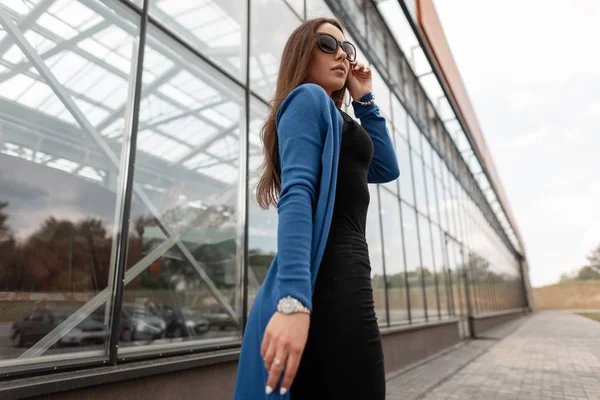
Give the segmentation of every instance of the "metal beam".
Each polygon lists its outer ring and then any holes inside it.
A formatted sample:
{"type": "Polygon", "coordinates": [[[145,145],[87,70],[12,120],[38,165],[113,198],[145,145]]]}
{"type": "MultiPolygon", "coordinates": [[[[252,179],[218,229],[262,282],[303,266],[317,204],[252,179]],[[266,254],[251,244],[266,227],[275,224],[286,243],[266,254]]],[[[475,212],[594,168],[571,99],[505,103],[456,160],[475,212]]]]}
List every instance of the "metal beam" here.
{"type": "MultiPolygon", "coordinates": [[[[105,156],[96,148],[91,148],[81,136],[81,132],[72,126],[42,115],[37,115],[33,118],[27,118],[27,114],[14,113],[13,115],[24,115],[21,122],[12,122],[4,120],[4,112],[10,113],[15,107],[9,107],[7,102],[0,99],[0,132],[3,132],[2,141],[33,149],[40,143],[38,150],[50,155],[55,159],[62,158],[82,164],[84,163],[91,168],[105,170],[110,166],[107,162],[105,156]],[[30,120],[37,122],[29,124],[30,120]]],[[[218,192],[228,189],[229,185],[206,175],[181,167],[169,169],[170,165],[166,160],[145,152],[140,152],[137,157],[136,170],[137,182],[152,182],[153,186],[166,187],[174,185],[183,179],[187,181],[186,187],[193,191],[218,192]]],[[[118,144],[113,140],[109,140],[109,144],[114,152],[118,151],[118,144]]]]}
{"type": "Polygon", "coordinates": [[[175,120],[201,112],[207,109],[210,109],[226,103],[227,103],[227,100],[220,100],[215,102],[209,103],[196,108],[187,110],[177,114],[155,121],[151,123],[147,123],[140,125],[140,129],[147,129],[171,122],[175,120]]]}
{"type": "MultiPolygon", "coordinates": [[[[108,21],[104,20],[97,24],[69,39],[61,41],[57,45],[43,53],[40,54],[40,59],[45,60],[61,52],[70,48],[83,39],[90,37],[112,25],[108,21]]],[[[11,67],[11,70],[0,75],[0,83],[28,70],[32,65],[28,61],[24,61],[11,67]]]]}
{"type": "MultiPolygon", "coordinates": [[[[180,71],[180,66],[175,65],[170,68],[164,73],[142,89],[142,93],[146,95],[155,91],[159,87],[167,81],[177,75],[180,71]]],[[[99,123],[97,127],[98,131],[101,131],[107,127],[122,116],[124,112],[127,105],[126,102],[114,110],[114,112],[99,123]]]]}
{"type": "MultiPolygon", "coordinates": [[[[72,96],[80,99],[86,101],[86,102],[99,107],[105,110],[112,110],[105,105],[97,102],[96,100],[90,98],[82,93],[75,92],[74,90],[67,88],[64,89],[72,96]]],[[[22,74],[36,81],[40,82],[45,83],[41,77],[33,72],[26,70],[22,74]]],[[[4,59],[0,59],[0,64],[8,69],[12,68],[14,64],[9,62],[4,59]]]]}
{"type": "MultiPolygon", "coordinates": [[[[233,101],[239,102],[242,87],[242,83],[234,77],[221,80],[215,79],[215,73],[220,74],[225,74],[225,71],[218,70],[207,62],[201,53],[192,53],[196,50],[193,46],[188,48],[187,53],[198,55],[198,61],[190,65],[185,71],[195,76],[200,80],[233,101]],[[202,69],[198,68],[197,65],[204,65],[202,69]],[[213,84],[217,82],[221,85],[218,86],[213,84]]],[[[147,45],[168,59],[173,59],[173,50],[172,45],[176,43],[179,37],[170,30],[163,29],[162,25],[159,27],[153,26],[156,24],[149,24],[150,31],[159,32],[172,38],[168,43],[164,43],[152,35],[148,35],[147,40],[147,45]]],[[[85,0],[83,4],[105,18],[114,20],[115,25],[134,36],[138,35],[137,34],[135,27],[119,19],[115,19],[113,14],[95,1],[85,0]]],[[[113,0],[98,0],[104,3],[111,4],[113,0]]],[[[182,45],[182,51],[185,46],[182,45]]]]}
{"type": "MultiPolygon", "coordinates": [[[[95,65],[99,66],[127,81],[129,78],[127,74],[117,68],[80,48],[76,46],[70,48],[74,53],[86,59],[95,65]]],[[[124,104],[108,117],[98,126],[99,132],[123,115],[125,104],[124,104]]],[[[56,42],[60,42],[61,38],[52,32],[40,26],[34,26],[33,30],[40,34],[49,38],[56,42]]],[[[169,103],[181,109],[187,110],[187,107],[171,98],[161,93],[155,93],[155,95],[164,101],[169,103]]],[[[133,31],[131,24],[118,24],[116,19],[112,25],[118,26],[134,36],[138,33],[133,31]]],[[[200,115],[196,116],[206,123],[215,127],[220,127],[219,125],[208,119],[200,115]]],[[[153,92],[159,85],[149,90],[145,87],[143,90],[144,95],[153,92]]],[[[105,15],[107,11],[103,9],[104,13],[99,13],[106,18],[115,18],[111,15],[105,15]]],[[[90,2],[85,4],[95,11],[99,12],[98,8],[94,8],[90,2]]],[[[161,84],[176,75],[176,73],[163,81],[157,82],[161,84]]],[[[149,36],[148,41],[152,41],[149,36]]],[[[83,96],[81,93],[79,96],[83,96]]],[[[98,7],[97,3],[95,6],[98,7]]]]}
{"type": "MultiPolygon", "coordinates": [[[[24,16],[18,24],[19,29],[23,32],[27,31],[35,22],[47,9],[55,1],[51,0],[43,0],[35,6],[28,14],[24,16]]],[[[12,44],[9,35],[0,41],[0,59],[10,48],[12,44]]]]}
{"type": "Polygon", "coordinates": [[[178,160],[174,161],[173,165],[177,165],[182,164],[186,161],[192,158],[209,147],[215,142],[225,136],[229,135],[238,128],[239,124],[235,124],[227,128],[214,134],[195,148],[191,149],[189,153],[178,160]]]}

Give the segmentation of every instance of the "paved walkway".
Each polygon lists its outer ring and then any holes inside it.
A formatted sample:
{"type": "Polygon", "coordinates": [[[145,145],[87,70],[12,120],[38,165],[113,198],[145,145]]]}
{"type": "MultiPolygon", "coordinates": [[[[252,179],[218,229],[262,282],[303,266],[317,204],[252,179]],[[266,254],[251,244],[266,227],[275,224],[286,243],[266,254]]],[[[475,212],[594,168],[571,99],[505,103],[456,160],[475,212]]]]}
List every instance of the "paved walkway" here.
{"type": "Polygon", "coordinates": [[[504,400],[589,399],[600,400],[600,323],[568,312],[539,312],[504,325],[486,333],[485,338],[466,342],[438,357],[388,380],[388,400],[414,400],[418,399],[433,400],[451,399],[472,400],[487,400],[500,399],[504,400]]]}

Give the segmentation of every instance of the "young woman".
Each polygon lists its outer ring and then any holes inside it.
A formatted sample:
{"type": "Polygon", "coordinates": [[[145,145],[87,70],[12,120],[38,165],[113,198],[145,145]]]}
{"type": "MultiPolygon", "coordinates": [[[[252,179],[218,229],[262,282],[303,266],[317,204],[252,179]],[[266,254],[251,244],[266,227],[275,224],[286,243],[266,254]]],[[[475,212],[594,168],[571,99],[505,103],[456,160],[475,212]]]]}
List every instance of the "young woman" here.
{"type": "Polygon", "coordinates": [[[234,399],[340,399],[381,400],[385,398],[384,362],[380,334],[374,310],[368,247],[365,237],[366,216],[370,198],[367,183],[390,182],[399,176],[397,158],[383,118],[374,102],[370,70],[356,61],[356,48],[345,39],[341,23],[334,19],[319,18],[305,22],[292,33],[284,49],[272,108],[262,131],[265,159],[257,190],[257,199],[262,208],[278,205],[278,252],[254,301],[244,335],[238,369],[234,399]],[[340,110],[346,89],[354,100],[353,107],[360,124],[340,110]]]}

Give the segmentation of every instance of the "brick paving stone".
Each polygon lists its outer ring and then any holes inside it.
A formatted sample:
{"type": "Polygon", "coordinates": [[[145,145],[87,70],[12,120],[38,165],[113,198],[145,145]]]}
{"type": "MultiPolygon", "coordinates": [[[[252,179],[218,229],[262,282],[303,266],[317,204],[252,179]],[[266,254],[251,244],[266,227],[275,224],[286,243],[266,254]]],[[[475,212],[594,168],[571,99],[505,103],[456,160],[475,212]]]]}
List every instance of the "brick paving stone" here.
{"type": "Polygon", "coordinates": [[[413,399],[438,400],[445,399],[506,400],[511,399],[544,400],[549,399],[574,400],[585,399],[600,400],[600,323],[569,312],[548,311],[537,313],[508,324],[485,335],[486,339],[470,341],[464,345],[408,372],[388,381],[388,400],[409,400],[413,399]]]}

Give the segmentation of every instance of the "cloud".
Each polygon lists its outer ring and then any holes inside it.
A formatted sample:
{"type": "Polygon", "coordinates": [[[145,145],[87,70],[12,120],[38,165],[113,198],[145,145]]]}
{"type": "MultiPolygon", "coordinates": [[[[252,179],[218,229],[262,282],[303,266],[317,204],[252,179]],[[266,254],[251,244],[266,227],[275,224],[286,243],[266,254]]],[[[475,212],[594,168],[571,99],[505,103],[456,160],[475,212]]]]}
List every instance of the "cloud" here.
{"type": "Polygon", "coordinates": [[[528,254],[533,286],[555,282],[562,273],[581,266],[595,242],[600,242],[600,188],[598,184],[600,137],[598,130],[600,123],[600,52],[594,51],[593,38],[600,37],[600,2],[588,0],[569,2],[534,0],[528,1],[480,2],[473,0],[434,0],[453,53],[473,104],[518,225],[523,234],[528,254]]]}
{"type": "Polygon", "coordinates": [[[540,128],[536,130],[528,133],[524,135],[512,140],[507,144],[507,148],[512,149],[523,149],[535,145],[545,138],[548,134],[548,131],[544,128],[540,128]]]}

